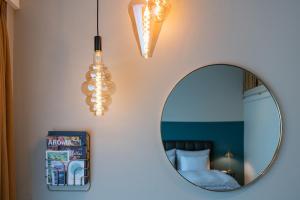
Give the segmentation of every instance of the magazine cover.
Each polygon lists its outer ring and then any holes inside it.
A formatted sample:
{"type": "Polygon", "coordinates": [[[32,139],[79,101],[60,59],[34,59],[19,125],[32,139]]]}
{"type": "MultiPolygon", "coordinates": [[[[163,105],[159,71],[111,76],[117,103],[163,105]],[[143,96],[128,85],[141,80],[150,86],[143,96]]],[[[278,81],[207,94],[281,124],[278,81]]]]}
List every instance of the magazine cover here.
{"type": "Polygon", "coordinates": [[[47,147],[50,148],[58,148],[60,146],[74,146],[74,147],[78,146],[82,146],[82,142],[81,137],[77,136],[48,136],[47,139],[47,147]]]}
{"type": "MultiPolygon", "coordinates": [[[[57,137],[61,137],[61,136],[66,138],[69,139],[73,138],[74,139],[73,144],[76,144],[77,139],[79,138],[80,140],[80,145],[76,145],[79,146],[88,146],[89,144],[89,134],[87,132],[83,131],[48,131],[48,137],[53,137],[53,138],[57,137]]],[[[65,144],[64,146],[66,146],[65,144]]],[[[48,148],[48,145],[47,146],[48,148]]]]}
{"type": "Polygon", "coordinates": [[[57,151],[69,151],[69,159],[72,160],[83,159],[87,159],[87,147],[83,146],[74,147],[72,146],[58,146],[60,147],[56,147],[48,148],[48,150],[57,151]]]}
{"type": "Polygon", "coordinates": [[[70,160],[87,159],[87,147],[83,146],[79,147],[60,147],[59,150],[62,151],[69,151],[69,158],[70,160]]]}
{"type": "Polygon", "coordinates": [[[66,176],[66,171],[67,165],[69,161],[69,151],[57,151],[47,150],[46,153],[46,165],[47,167],[46,172],[47,180],[47,184],[56,184],[54,185],[60,184],[64,185],[65,184],[66,176]],[[63,180],[63,183],[60,182],[63,180]]]}
{"type": "Polygon", "coordinates": [[[83,131],[48,131],[48,134],[46,142],[48,155],[46,155],[47,161],[47,184],[58,185],[66,184],[75,185],[84,185],[88,182],[88,178],[86,178],[88,171],[84,169],[89,168],[88,158],[89,160],[89,136],[87,132],[83,131]],[[81,166],[76,170],[74,172],[74,167],[81,166]],[[69,169],[71,167],[73,171],[69,169]],[[74,173],[76,174],[74,177],[74,173]]]}
{"type": "Polygon", "coordinates": [[[65,164],[59,161],[51,161],[51,169],[52,167],[51,174],[51,185],[65,185],[66,181],[66,177],[65,164]]]}
{"type": "Polygon", "coordinates": [[[86,181],[85,174],[85,161],[79,160],[73,160],[75,161],[70,161],[68,169],[67,180],[68,185],[85,185],[86,181]]]}

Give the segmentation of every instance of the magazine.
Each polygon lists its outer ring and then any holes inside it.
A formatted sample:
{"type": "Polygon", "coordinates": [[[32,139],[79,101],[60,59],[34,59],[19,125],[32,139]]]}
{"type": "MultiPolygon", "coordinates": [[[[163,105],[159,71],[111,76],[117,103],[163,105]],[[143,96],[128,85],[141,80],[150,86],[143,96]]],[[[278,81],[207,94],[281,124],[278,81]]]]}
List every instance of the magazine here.
{"type": "Polygon", "coordinates": [[[46,171],[47,175],[47,184],[56,185],[85,185],[88,181],[88,177],[87,179],[88,172],[87,168],[89,167],[88,158],[89,160],[89,136],[87,132],[81,131],[49,131],[47,138],[47,149],[46,153],[47,165],[46,163],[47,169],[46,171]]]}
{"type": "Polygon", "coordinates": [[[81,138],[78,136],[48,136],[47,139],[47,147],[52,148],[50,147],[56,148],[60,146],[67,146],[71,147],[82,146],[81,142],[81,138]]]}
{"type": "Polygon", "coordinates": [[[67,167],[69,160],[69,151],[57,151],[47,150],[46,153],[46,164],[47,168],[46,172],[47,180],[47,184],[56,185],[64,185],[65,183],[66,177],[66,173],[67,167]]]}
{"type": "Polygon", "coordinates": [[[85,161],[79,160],[73,160],[75,161],[70,161],[69,164],[67,177],[68,181],[67,180],[68,185],[84,185],[86,181],[85,180],[85,161]]]}

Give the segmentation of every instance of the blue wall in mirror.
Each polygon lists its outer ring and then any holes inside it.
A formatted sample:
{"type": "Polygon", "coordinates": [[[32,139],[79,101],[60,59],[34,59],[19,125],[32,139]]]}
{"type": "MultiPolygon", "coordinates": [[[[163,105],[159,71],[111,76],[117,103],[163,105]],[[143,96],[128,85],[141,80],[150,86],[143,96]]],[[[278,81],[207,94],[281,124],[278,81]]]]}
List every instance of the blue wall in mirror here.
{"type": "Polygon", "coordinates": [[[212,141],[214,146],[213,153],[211,156],[211,160],[215,169],[222,170],[228,170],[230,166],[234,174],[236,180],[242,185],[244,184],[244,121],[224,122],[171,122],[163,121],[161,124],[162,141],[174,140],[176,141],[195,140],[212,141]],[[233,158],[230,160],[225,157],[226,152],[230,151],[233,155],[233,158]]]}

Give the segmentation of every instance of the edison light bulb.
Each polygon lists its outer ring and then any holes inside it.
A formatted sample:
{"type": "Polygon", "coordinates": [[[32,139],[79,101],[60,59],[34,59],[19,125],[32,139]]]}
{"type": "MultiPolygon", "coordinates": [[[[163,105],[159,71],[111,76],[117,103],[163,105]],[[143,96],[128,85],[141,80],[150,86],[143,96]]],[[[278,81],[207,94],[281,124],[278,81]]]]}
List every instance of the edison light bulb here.
{"type": "Polygon", "coordinates": [[[83,91],[86,95],[86,102],[90,107],[90,111],[94,113],[96,116],[103,115],[107,110],[108,112],[108,108],[112,101],[110,96],[114,93],[115,87],[114,83],[111,80],[111,75],[108,69],[103,65],[102,60],[102,53],[100,50],[96,50],[94,56],[94,61],[92,65],[90,65],[89,70],[86,75],[86,82],[84,82],[83,87],[83,91]]]}

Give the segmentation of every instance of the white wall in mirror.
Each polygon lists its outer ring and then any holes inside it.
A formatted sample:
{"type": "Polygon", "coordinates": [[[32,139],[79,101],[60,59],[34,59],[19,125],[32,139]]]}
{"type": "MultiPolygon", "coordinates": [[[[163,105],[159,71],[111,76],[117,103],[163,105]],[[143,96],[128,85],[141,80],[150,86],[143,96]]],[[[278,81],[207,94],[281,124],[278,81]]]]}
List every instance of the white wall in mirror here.
{"type": "Polygon", "coordinates": [[[260,86],[247,92],[244,99],[244,139],[245,179],[246,184],[250,182],[257,177],[257,175],[261,173],[272,160],[273,155],[276,150],[280,133],[278,130],[280,130],[280,115],[278,115],[278,108],[271,95],[264,86],[260,86]]]}
{"type": "Polygon", "coordinates": [[[183,84],[178,84],[174,89],[168,98],[168,104],[163,112],[162,119],[164,121],[180,121],[182,122],[187,121],[191,122],[232,121],[243,121],[243,105],[242,101],[243,93],[243,71],[238,68],[223,68],[221,64],[219,67],[209,68],[211,67],[206,67],[200,70],[196,70],[183,79],[183,84]],[[198,91],[205,91],[203,93],[198,91]]]}

